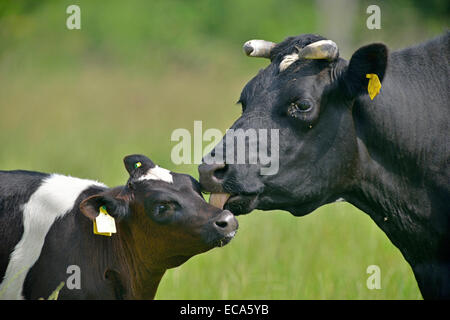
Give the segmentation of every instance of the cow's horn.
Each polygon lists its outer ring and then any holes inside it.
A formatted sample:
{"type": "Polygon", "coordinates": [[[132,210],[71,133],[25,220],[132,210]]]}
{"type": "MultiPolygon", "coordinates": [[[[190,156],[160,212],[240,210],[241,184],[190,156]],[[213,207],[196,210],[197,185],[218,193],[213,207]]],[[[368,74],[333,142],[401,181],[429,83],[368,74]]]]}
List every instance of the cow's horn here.
{"type": "Polygon", "coordinates": [[[308,59],[326,59],[331,61],[336,59],[339,55],[339,50],[335,42],[328,40],[321,40],[310,44],[299,50],[299,58],[308,59]]]}
{"type": "Polygon", "coordinates": [[[270,53],[271,49],[277,44],[272,42],[263,40],[250,40],[245,43],[243,47],[244,51],[245,52],[247,56],[253,57],[257,57],[270,58],[270,53]]]}

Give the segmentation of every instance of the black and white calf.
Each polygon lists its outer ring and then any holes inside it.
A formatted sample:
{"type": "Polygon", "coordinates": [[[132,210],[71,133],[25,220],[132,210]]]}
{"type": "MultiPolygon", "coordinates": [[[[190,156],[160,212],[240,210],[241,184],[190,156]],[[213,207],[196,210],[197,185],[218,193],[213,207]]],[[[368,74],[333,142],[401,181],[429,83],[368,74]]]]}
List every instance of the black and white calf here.
{"type": "Polygon", "coordinates": [[[237,231],[238,222],[229,211],[217,209],[204,201],[197,181],[188,175],[174,173],[157,166],[147,157],[140,155],[133,155],[124,158],[125,166],[130,175],[126,186],[110,188],[99,182],[60,175],[25,171],[0,171],[0,280],[0,299],[35,299],[48,296],[58,285],[68,277],[67,268],[73,265],[79,267],[81,278],[80,288],[71,290],[65,286],[58,295],[62,299],[152,299],[166,269],[178,266],[193,256],[229,242],[237,231]],[[102,209],[115,219],[117,233],[107,236],[93,233],[93,224],[102,209]]]}

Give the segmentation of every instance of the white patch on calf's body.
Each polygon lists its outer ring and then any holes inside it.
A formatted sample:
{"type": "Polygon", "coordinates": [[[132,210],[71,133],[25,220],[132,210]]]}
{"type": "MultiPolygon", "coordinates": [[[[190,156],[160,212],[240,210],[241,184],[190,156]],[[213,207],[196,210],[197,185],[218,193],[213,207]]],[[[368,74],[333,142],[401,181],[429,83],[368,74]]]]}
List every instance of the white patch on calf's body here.
{"type": "Polygon", "coordinates": [[[44,179],[40,187],[32,194],[27,203],[23,204],[23,227],[24,231],[21,240],[18,242],[10,256],[10,259],[3,280],[0,285],[0,299],[23,299],[22,292],[25,279],[29,271],[38,259],[44,244],[46,236],[54,222],[69,212],[73,207],[76,200],[83,191],[92,186],[107,187],[99,182],[65,176],[56,174],[52,174],[48,178],[44,179]]]}
{"type": "Polygon", "coordinates": [[[162,168],[156,165],[156,166],[148,170],[146,174],[138,178],[138,181],[147,180],[159,180],[164,181],[168,183],[173,183],[173,177],[170,171],[164,168],[162,168]]]}

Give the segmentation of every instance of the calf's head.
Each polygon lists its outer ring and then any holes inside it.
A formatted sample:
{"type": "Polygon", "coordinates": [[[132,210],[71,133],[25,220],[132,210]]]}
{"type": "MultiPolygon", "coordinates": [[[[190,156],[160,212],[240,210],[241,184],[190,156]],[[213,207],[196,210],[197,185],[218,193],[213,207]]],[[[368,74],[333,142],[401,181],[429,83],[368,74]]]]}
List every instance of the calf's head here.
{"type": "MultiPolygon", "coordinates": [[[[231,157],[231,163],[226,150],[231,145],[224,139],[206,158],[212,159],[217,158],[218,146],[226,159],[213,163],[207,161],[199,166],[200,182],[205,191],[223,194],[219,196],[212,195],[219,207],[223,206],[236,214],[248,213],[256,208],[264,210],[279,209],[287,210],[296,215],[304,215],[323,204],[337,200],[341,191],[352,183],[357,155],[356,134],[353,119],[354,104],[358,97],[367,94],[368,84],[367,74],[376,74],[382,82],[387,64],[387,48],[382,44],[372,44],[358,49],[353,55],[349,63],[339,57],[339,50],[334,42],[317,35],[307,34],[289,38],[278,44],[260,40],[253,40],[246,43],[243,48],[247,55],[270,58],[270,65],[258,73],[243,89],[239,101],[242,106],[242,114],[230,129],[245,131],[252,130],[260,134],[254,142],[261,142],[261,135],[266,135],[272,130],[278,131],[278,141],[263,137],[269,142],[263,145],[271,152],[277,152],[279,167],[277,171],[270,175],[261,174],[261,160],[254,163],[238,163],[231,157]]],[[[250,139],[246,139],[245,152],[251,152],[250,139]]],[[[243,151],[233,147],[235,153],[243,151]]]]}
{"type": "Polygon", "coordinates": [[[99,215],[99,210],[103,206],[109,215],[115,218],[118,234],[112,237],[120,237],[122,244],[131,255],[134,263],[147,269],[162,270],[178,266],[194,255],[207,251],[215,247],[227,244],[233,237],[238,227],[237,221],[231,212],[219,209],[210,205],[203,199],[198,182],[188,175],[171,172],[156,165],[149,159],[142,155],[132,155],[124,158],[124,164],[130,176],[126,186],[109,189],[85,199],[79,206],[82,213],[93,220],[99,215]]]}

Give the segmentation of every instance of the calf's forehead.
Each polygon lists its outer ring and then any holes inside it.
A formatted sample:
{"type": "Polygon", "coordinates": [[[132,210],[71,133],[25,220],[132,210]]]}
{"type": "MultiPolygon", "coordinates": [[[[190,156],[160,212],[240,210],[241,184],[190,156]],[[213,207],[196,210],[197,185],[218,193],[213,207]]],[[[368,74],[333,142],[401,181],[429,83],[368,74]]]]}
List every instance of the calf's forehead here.
{"type": "Polygon", "coordinates": [[[171,184],[173,183],[173,174],[168,170],[164,168],[160,167],[156,165],[148,170],[144,175],[141,176],[136,180],[141,181],[145,181],[149,180],[162,181],[171,184]]]}
{"type": "Polygon", "coordinates": [[[187,190],[196,192],[200,193],[200,185],[198,181],[191,176],[186,174],[174,173],[172,171],[173,182],[171,186],[174,190],[181,191],[185,191],[187,190]]]}
{"type": "Polygon", "coordinates": [[[164,190],[178,192],[184,190],[192,190],[200,193],[200,185],[194,178],[189,175],[172,172],[166,169],[161,167],[156,166],[153,168],[149,169],[146,174],[137,179],[139,182],[143,182],[142,186],[148,189],[156,188],[159,190],[164,190]]]}

